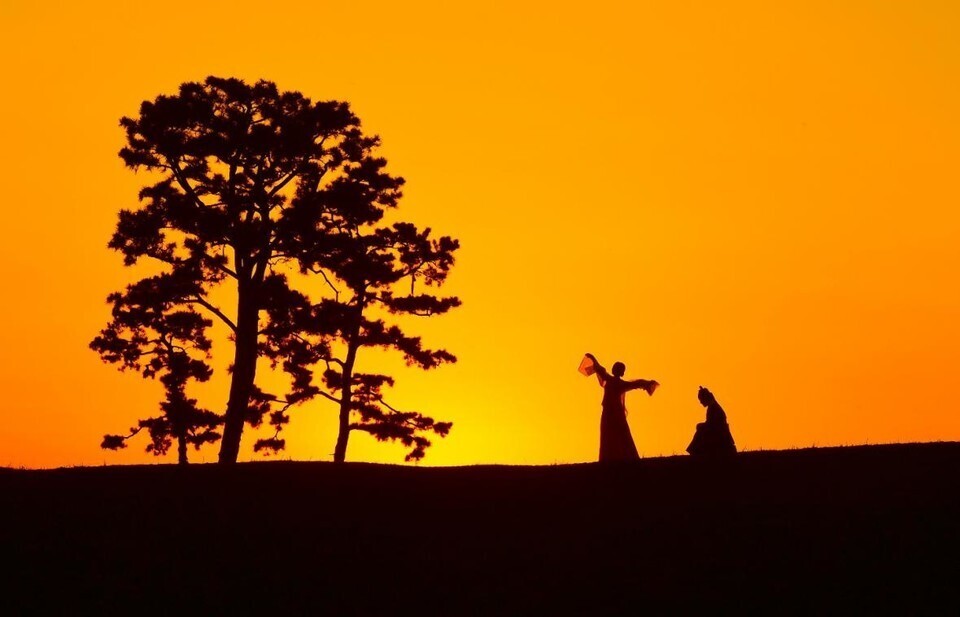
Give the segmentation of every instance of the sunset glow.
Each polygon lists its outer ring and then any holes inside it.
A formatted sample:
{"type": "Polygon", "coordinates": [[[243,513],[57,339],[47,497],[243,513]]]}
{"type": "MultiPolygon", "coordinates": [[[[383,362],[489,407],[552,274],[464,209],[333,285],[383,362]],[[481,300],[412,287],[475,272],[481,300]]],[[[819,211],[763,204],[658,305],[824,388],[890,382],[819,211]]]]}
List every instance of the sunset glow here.
{"type": "MultiPolygon", "coordinates": [[[[309,3],[264,14],[262,2],[171,2],[147,8],[122,2],[38,3],[0,1],[0,53],[5,60],[0,180],[4,189],[4,300],[0,306],[0,466],[40,467],[157,462],[137,439],[119,453],[99,449],[102,434],[121,432],[158,407],[161,386],[104,364],[87,345],[108,320],[107,294],[135,280],[137,272],[106,246],[121,208],[133,206],[145,179],[126,169],[116,154],[125,140],[117,120],[136,113],[140,102],[209,75],[268,80],[316,99],[348,100],[368,132],[380,135],[390,171],[407,179],[400,211],[405,219],[459,239],[462,246],[445,292],[460,296],[464,306],[436,319],[403,322],[411,332],[458,355],[459,363],[424,372],[406,368],[401,358],[370,353],[359,362],[397,376],[390,403],[454,422],[452,433],[429,448],[423,465],[566,463],[597,460],[601,390],[576,370],[584,353],[627,364],[627,378],[654,378],[662,384],[654,396],[628,394],[629,420],[641,457],[682,453],[703,415],[696,388],[707,385],[723,405],[740,450],[960,439],[954,388],[960,361],[960,184],[956,181],[960,152],[960,4],[953,2],[734,2],[454,3],[432,2],[309,3]]],[[[330,460],[336,435],[334,406],[318,399],[294,411],[283,459],[330,460]]],[[[402,463],[404,449],[354,435],[347,460],[402,463]]],[[[221,412],[227,393],[226,361],[218,358],[215,378],[195,391],[206,405],[221,412]]],[[[251,450],[255,431],[245,432],[241,460],[261,460],[251,450]]],[[[207,446],[191,460],[215,462],[216,446],[207,446]]]]}

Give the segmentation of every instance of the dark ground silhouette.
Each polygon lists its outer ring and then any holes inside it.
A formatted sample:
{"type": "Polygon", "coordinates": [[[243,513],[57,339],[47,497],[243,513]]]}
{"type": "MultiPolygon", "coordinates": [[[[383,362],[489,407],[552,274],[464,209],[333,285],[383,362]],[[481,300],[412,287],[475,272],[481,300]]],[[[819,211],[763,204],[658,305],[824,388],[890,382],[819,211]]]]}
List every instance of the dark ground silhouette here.
{"type": "Polygon", "coordinates": [[[821,614],[904,610],[912,615],[957,606],[955,562],[960,550],[960,443],[748,453],[715,464],[684,457],[646,459],[634,464],[529,467],[408,468],[358,464],[292,463],[84,468],[43,471],[0,470],[0,547],[6,575],[0,579],[5,613],[145,613],[283,614],[592,614],[688,613],[701,610],[821,614]]]}

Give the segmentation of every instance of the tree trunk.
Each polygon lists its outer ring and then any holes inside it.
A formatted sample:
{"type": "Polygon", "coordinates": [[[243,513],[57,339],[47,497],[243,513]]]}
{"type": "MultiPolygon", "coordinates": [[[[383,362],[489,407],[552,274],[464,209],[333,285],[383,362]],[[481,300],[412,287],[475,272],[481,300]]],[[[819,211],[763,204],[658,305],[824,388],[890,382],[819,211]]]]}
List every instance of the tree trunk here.
{"type": "Polygon", "coordinates": [[[218,461],[222,464],[236,463],[238,457],[243,429],[255,380],[258,355],[259,317],[259,302],[251,283],[240,285],[238,301],[238,314],[235,338],[235,353],[229,397],[225,417],[224,429],[218,461]]]}
{"type": "Polygon", "coordinates": [[[182,435],[178,437],[178,465],[188,465],[187,442],[185,436],[182,435]]]}
{"type": "Polygon", "coordinates": [[[344,463],[350,430],[350,421],[352,389],[352,375],[360,342],[360,326],[365,303],[365,299],[361,294],[358,298],[356,322],[349,334],[347,354],[343,365],[342,384],[340,403],[338,437],[334,454],[334,463],[344,463]]]}
{"type": "Polygon", "coordinates": [[[352,397],[351,385],[353,368],[356,356],[356,351],[355,343],[351,340],[348,346],[347,358],[344,363],[342,379],[343,383],[340,400],[338,436],[334,454],[334,463],[344,463],[350,430],[351,397],[352,397]]]}
{"type": "Polygon", "coordinates": [[[350,431],[349,420],[350,413],[348,385],[342,394],[339,416],[339,430],[334,455],[334,463],[344,463],[350,431]]]}

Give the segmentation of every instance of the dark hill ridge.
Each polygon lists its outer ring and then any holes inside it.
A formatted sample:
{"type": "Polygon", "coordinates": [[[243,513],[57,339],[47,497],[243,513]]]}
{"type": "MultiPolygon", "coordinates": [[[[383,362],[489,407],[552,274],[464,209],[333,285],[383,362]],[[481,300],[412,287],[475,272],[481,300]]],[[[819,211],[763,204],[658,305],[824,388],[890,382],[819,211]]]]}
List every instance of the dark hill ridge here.
{"type": "Polygon", "coordinates": [[[685,613],[712,608],[743,611],[826,613],[905,610],[914,614],[960,607],[960,479],[960,443],[938,443],[745,453],[726,463],[706,463],[683,457],[656,458],[618,467],[592,464],[535,467],[417,468],[381,465],[277,462],[240,464],[234,468],[154,466],[79,468],[38,471],[0,470],[0,547],[5,569],[3,599],[10,612],[195,613],[278,614],[596,614],[685,613]]]}

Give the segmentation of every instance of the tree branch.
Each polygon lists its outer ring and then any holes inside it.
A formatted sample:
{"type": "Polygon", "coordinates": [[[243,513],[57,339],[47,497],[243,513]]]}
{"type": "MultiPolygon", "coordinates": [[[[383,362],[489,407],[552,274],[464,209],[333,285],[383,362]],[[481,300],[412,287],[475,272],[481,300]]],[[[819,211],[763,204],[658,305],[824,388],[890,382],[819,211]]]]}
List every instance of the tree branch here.
{"type": "Polygon", "coordinates": [[[326,363],[328,370],[331,363],[335,363],[340,365],[341,369],[345,368],[345,362],[337,358],[331,357],[321,359],[326,363]]]}
{"type": "Polygon", "coordinates": [[[328,277],[326,273],[323,268],[311,268],[310,270],[316,274],[320,274],[331,289],[334,292],[336,301],[339,302],[340,291],[336,288],[328,277]]]}
{"type": "Polygon", "coordinates": [[[391,411],[395,413],[399,414],[410,413],[408,412],[402,412],[392,406],[385,401],[382,396],[376,399],[380,403],[386,407],[391,411]]]}
{"type": "Polygon", "coordinates": [[[182,171],[177,164],[171,162],[169,167],[178,183],[181,187],[196,203],[199,207],[206,207],[206,204],[199,198],[194,189],[186,180],[182,175],[182,171]]]}
{"type": "Polygon", "coordinates": [[[211,264],[219,270],[235,279],[238,279],[236,272],[229,268],[217,262],[215,258],[211,256],[206,253],[202,253],[203,257],[207,259],[209,264],[211,264]]]}
{"type": "Polygon", "coordinates": [[[125,441],[135,436],[140,432],[142,431],[144,427],[143,426],[139,426],[136,428],[131,427],[131,431],[127,436],[123,437],[124,442],[125,441]]]}
{"type": "Polygon", "coordinates": [[[318,390],[318,394],[337,404],[341,404],[341,400],[328,393],[321,390],[318,390]]]}
{"type": "Polygon", "coordinates": [[[187,300],[188,303],[195,303],[204,307],[223,321],[235,334],[237,331],[237,327],[232,320],[231,320],[219,309],[215,306],[211,304],[203,298],[199,296],[187,300]]]}
{"type": "Polygon", "coordinates": [[[296,403],[271,395],[269,395],[270,399],[266,399],[270,402],[274,402],[283,404],[283,407],[279,410],[281,413],[287,411],[291,406],[296,403]]]}
{"type": "Polygon", "coordinates": [[[299,171],[297,170],[291,172],[282,180],[270,190],[267,194],[268,198],[272,198],[290,182],[294,178],[298,175],[299,171]]]}

